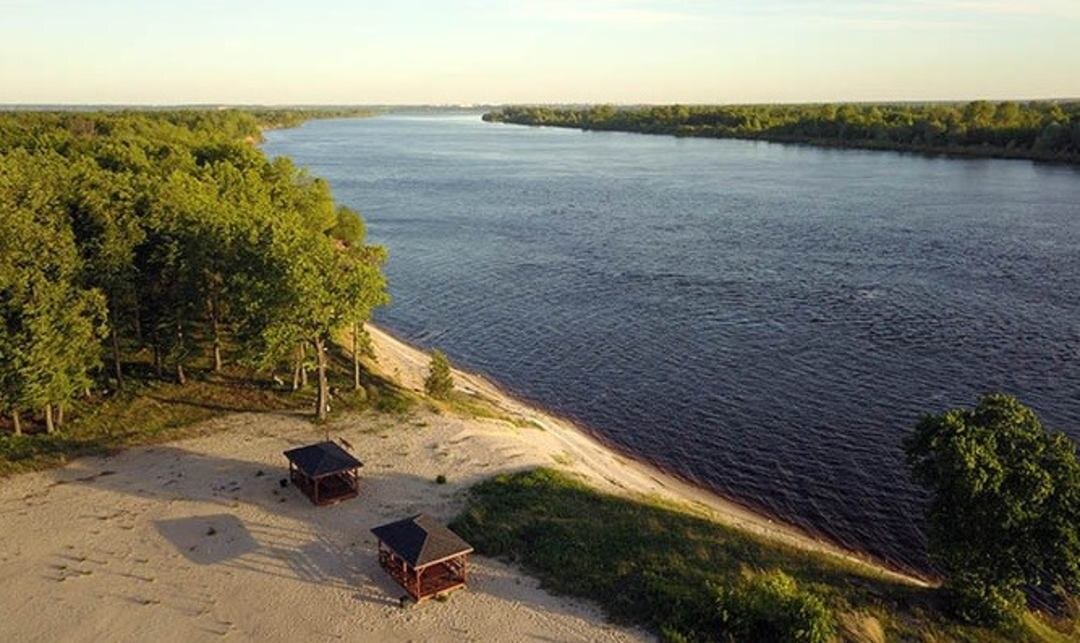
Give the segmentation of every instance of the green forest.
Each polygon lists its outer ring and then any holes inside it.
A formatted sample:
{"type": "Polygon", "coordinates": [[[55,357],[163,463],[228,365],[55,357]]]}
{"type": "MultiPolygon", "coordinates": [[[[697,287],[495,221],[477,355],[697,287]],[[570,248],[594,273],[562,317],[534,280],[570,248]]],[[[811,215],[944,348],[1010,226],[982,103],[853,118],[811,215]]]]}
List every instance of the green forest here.
{"type": "Polygon", "coordinates": [[[1080,102],[999,102],[975,101],[963,104],[868,104],[673,106],[633,107],[598,106],[577,108],[509,107],[484,114],[485,121],[684,136],[751,139],[820,145],[1007,158],[1019,158],[1076,163],[1080,162],[1080,102]]]}
{"type": "Polygon", "coordinates": [[[351,331],[355,348],[373,308],[388,301],[381,267],[387,257],[383,248],[366,244],[364,223],[357,212],[335,204],[328,184],[296,167],[287,158],[268,159],[256,145],[264,129],[295,125],[307,118],[356,115],[360,112],[189,110],[182,111],[40,112],[0,112],[0,408],[8,435],[60,433],[73,408],[123,390],[137,377],[187,384],[197,361],[214,374],[233,366],[283,383],[306,376],[308,364],[317,377],[315,411],[324,419],[331,393],[327,378],[327,347],[337,332],[351,331]],[[145,369],[137,372],[135,354],[144,356],[145,369]]]}

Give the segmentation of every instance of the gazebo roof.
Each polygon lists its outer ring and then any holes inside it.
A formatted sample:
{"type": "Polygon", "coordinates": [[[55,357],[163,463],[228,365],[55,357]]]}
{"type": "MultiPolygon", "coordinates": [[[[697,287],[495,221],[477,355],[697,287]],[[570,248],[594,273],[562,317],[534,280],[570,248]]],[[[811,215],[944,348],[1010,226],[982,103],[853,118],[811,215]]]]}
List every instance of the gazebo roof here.
{"type": "Polygon", "coordinates": [[[374,535],[408,563],[412,568],[420,568],[430,564],[472,552],[473,548],[455,533],[429,516],[422,514],[377,527],[371,530],[374,535]]]}
{"type": "Polygon", "coordinates": [[[302,472],[309,477],[318,477],[348,471],[363,466],[362,463],[334,442],[327,441],[286,451],[283,454],[302,472]]]}

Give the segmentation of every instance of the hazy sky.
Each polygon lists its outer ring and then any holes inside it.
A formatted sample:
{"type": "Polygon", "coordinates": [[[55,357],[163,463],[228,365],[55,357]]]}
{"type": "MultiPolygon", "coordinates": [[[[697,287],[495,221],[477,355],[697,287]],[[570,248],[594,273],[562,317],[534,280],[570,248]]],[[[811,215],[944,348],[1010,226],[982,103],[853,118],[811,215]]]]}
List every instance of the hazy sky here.
{"type": "Polygon", "coordinates": [[[1064,97],[1080,97],[1080,0],[760,0],[756,1],[662,0],[287,0],[0,0],[0,103],[464,103],[487,102],[730,102],[1064,97]]]}

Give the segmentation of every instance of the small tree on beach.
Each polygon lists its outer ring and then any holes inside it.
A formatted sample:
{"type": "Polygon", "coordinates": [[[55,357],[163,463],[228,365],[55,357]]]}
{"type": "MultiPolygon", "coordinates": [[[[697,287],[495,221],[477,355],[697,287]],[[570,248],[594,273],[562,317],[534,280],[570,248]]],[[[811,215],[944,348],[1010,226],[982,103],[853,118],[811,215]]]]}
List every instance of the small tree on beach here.
{"type": "Polygon", "coordinates": [[[425,389],[429,396],[438,399],[445,399],[449,397],[453,389],[453,382],[450,363],[445,354],[439,350],[434,350],[432,354],[429,373],[425,381],[425,389]]]}
{"type": "Polygon", "coordinates": [[[1047,433],[1036,414],[1009,395],[986,395],[974,409],[952,409],[940,415],[923,417],[905,445],[915,479],[932,493],[929,515],[929,554],[946,574],[945,589],[953,601],[959,616],[967,620],[990,623],[1007,619],[1025,606],[1025,588],[1035,587],[1075,594],[1080,592],[1080,466],[1073,441],[1062,433],[1047,433]]]}

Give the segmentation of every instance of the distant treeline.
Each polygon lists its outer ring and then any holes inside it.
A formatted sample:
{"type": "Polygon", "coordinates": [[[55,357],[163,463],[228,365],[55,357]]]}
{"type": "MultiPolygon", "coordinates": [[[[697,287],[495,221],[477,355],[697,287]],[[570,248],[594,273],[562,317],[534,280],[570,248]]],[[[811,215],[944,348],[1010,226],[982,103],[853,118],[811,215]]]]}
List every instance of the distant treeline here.
{"type": "Polygon", "coordinates": [[[247,111],[257,119],[262,129],[275,129],[295,127],[308,120],[336,118],[367,117],[377,115],[377,111],[371,108],[361,107],[355,108],[347,107],[339,108],[316,108],[302,109],[298,108],[282,109],[255,108],[247,111]]]}
{"type": "Polygon", "coordinates": [[[585,108],[509,107],[484,114],[485,121],[686,136],[754,139],[845,147],[900,150],[1010,158],[1022,158],[1080,163],[1080,102],[1000,102],[976,101],[964,104],[858,104],[688,106],[627,107],[599,106],[585,108]]]}
{"type": "MultiPolygon", "coordinates": [[[[50,431],[58,427],[71,400],[94,389],[124,386],[121,345],[152,352],[157,375],[185,382],[185,368],[196,356],[209,355],[215,371],[221,369],[226,342],[233,358],[251,368],[271,371],[311,360],[321,376],[325,371],[325,347],[334,332],[346,326],[357,332],[374,307],[386,301],[382,248],[366,245],[364,223],[356,212],[334,204],[328,184],[297,168],[286,158],[269,159],[252,143],[264,128],[285,126],[325,114],[305,110],[279,111],[190,110],[180,111],[76,113],[0,112],[0,409],[18,432],[25,417],[39,418],[50,431]]],[[[319,415],[325,413],[328,392],[324,375],[319,377],[319,415]]]]}

